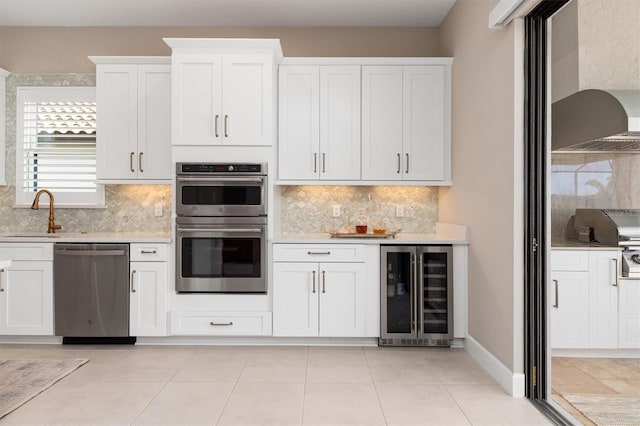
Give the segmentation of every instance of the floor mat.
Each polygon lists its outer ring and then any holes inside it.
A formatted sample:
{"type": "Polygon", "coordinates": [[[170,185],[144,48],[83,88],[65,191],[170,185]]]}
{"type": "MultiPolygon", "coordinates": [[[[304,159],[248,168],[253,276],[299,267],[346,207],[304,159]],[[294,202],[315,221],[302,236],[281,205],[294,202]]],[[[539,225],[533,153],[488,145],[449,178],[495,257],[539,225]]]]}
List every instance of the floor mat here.
{"type": "Polygon", "coordinates": [[[612,395],[611,396],[569,395],[562,395],[567,401],[594,423],[601,426],[608,425],[640,425],[640,397],[612,395]]]}
{"type": "Polygon", "coordinates": [[[0,360],[0,418],[14,410],[87,362],[88,359],[68,359],[63,360],[0,360]]]}

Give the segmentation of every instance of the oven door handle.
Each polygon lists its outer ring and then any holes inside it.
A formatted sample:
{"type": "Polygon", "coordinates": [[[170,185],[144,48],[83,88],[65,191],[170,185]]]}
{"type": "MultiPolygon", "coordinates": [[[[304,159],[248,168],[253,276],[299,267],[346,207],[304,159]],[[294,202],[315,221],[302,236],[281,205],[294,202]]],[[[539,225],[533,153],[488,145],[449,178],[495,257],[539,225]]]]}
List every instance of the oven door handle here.
{"type": "Polygon", "coordinates": [[[178,228],[177,230],[178,232],[189,233],[203,232],[226,233],[262,233],[264,230],[257,228],[178,228]]]}
{"type": "Polygon", "coordinates": [[[263,183],[264,179],[262,178],[252,178],[248,177],[244,178],[232,177],[206,177],[178,177],[177,180],[178,183],[183,182],[196,182],[204,184],[213,184],[218,183],[222,184],[231,183],[255,183],[259,184],[263,183]]]}

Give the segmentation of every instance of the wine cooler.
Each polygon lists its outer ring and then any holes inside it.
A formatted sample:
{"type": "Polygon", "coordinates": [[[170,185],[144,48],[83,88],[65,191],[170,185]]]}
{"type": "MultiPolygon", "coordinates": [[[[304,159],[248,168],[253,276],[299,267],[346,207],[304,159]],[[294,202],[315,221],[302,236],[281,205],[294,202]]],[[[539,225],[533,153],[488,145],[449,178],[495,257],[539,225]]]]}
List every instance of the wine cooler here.
{"type": "Polygon", "coordinates": [[[379,345],[418,346],[449,346],[453,337],[452,252],[452,246],[425,246],[381,245],[381,331],[379,345]]]}

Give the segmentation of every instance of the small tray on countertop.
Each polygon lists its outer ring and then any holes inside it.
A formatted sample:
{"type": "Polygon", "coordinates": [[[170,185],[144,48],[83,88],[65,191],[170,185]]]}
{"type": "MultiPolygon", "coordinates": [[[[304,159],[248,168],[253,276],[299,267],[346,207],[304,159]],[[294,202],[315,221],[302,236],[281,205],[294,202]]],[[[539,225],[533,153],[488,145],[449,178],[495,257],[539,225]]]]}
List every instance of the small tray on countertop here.
{"type": "Polygon", "coordinates": [[[330,238],[378,238],[382,239],[389,238],[396,238],[394,237],[402,231],[399,229],[394,231],[390,231],[383,234],[364,233],[346,232],[329,232],[330,238]]]}

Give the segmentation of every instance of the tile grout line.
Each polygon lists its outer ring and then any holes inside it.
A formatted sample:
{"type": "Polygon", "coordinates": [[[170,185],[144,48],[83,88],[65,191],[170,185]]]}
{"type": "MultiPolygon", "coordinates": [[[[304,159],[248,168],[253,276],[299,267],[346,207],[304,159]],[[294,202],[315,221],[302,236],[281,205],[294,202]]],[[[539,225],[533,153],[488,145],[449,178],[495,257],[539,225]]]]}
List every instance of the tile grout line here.
{"type": "Polygon", "coordinates": [[[363,347],[361,348],[364,356],[367,367],[374,389],[383,418],[385,425],[388,425],[388,422],[383,405],[382,404],[376,383],[375,379],[374,379],[366,352],[363,347]]]}
{"type": "Polygon", "coordinates": [[[158,396],[167,386],[175,376],[178,372],[187,362],[190,359],[195,355],[196,351],[197,350],[193,350],[193,353],[183,361],[183,362],[168,379],[164,384],[153,397],[147,403],[133,420],[130,424],[130,426],[135,424],[142,414],[158,396]]]}
{"type": "Polygon", "coordinates": [[[306,397],[307,385],[308,376],[309,360],[309,346],[306,346],[306,353],[305,372],[305,376],[303,386],[302,402],[302,406],[300,420],[300,425],[302,426],[304,421],[305,401],[306,397]]]}
{"type": "Polygon", "coordinates": [[[248,361],[251,356],[251,354],[256,348],[256,346],[252,346],[242,368],[235,381],[230,391],[220,412],[220,413],[212,424],[214,425],[218,425],[229,402],[234,392],[242,374],[247,365],[248,361]]]}

